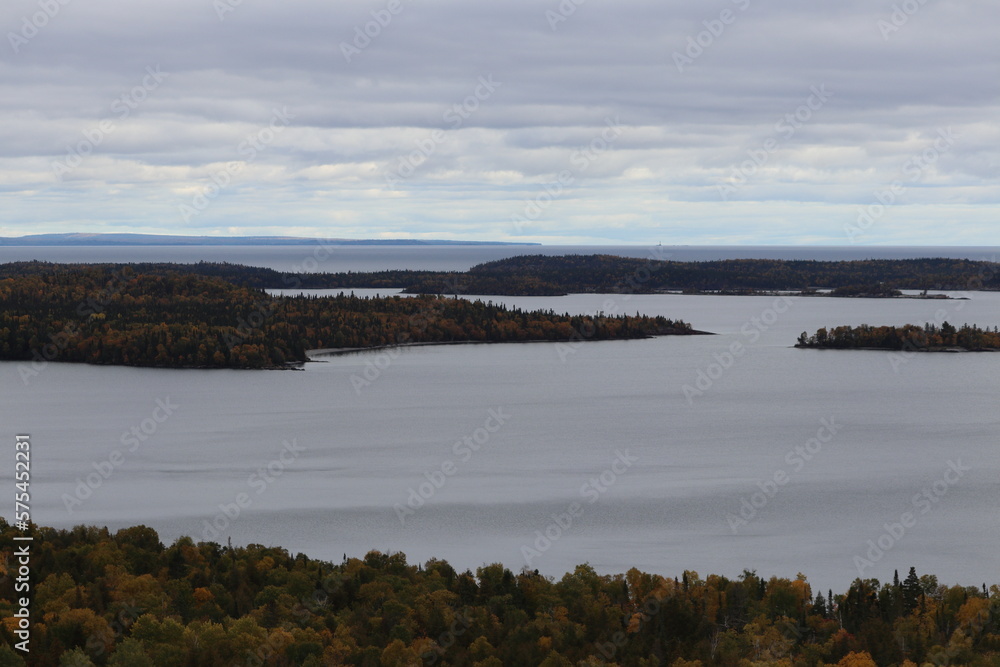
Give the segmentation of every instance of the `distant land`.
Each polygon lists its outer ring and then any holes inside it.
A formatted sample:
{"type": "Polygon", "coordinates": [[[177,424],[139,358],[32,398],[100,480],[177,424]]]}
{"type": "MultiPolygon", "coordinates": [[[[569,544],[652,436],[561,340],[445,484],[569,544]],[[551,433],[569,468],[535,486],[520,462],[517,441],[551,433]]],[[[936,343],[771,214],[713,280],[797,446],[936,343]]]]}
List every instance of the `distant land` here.
{"type": "Polygon", "coordinates": [[[59,234],[41,234],[16,237],[0,237],[0,246],[274,246],[307,245],[318,243],[333,245],[425,246],[456,245],[501,246],[541,245],[537,243],[522,243],[487,241],[425,240],[415,239],[360,239],[314,238],[279,236],[238,236],[230,237],[208,236],[187,236],[117,233],[63,233],[59,234]]]}
{"type": "MultiPolygon", "coordinates": [[[[763,296],[781,293],[804,296],[868,298],[950,298],[945,295],[928,295],[925,291],[965,291],[1000,290],[1000,263],[946,258],[846,261],[748,259],[688,262],[599,255],[522,255],[478,264],[465,271],[390,270],[358,272],[292,274],[255,267],[203,262],[191,266],[191,272],[221,277],[234,283],[259,288],[280,288],[286,286],[304,289],[396,288],[410,294],[445,294],[533,296],[558,296],[574,293],[670,293],[763,296]],[[900,290],[924,290],[921,296],[904,296],[900,290]]],[[[9,265],[15,271],[28,271],[29,264],[9,265]]]]}

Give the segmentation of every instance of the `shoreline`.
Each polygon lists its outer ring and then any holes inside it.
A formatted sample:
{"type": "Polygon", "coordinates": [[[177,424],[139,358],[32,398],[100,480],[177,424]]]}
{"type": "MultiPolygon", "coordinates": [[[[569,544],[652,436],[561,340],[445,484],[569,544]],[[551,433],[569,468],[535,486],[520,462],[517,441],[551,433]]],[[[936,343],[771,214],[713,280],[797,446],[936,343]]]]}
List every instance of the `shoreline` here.
{"type": "MultiPolygon", "coordinates": [[[[340,356],[396,348],[432,346],[514,344],[535,344],[539,343],[550,344],[577,342],[577,340],[571,339],[565,340],[533,339],[531,340],[503,341],[430,341],[395,343],[369,347],[349,348],[322,348],[306,350],[307,361],[298,363],[323,362],[319,360],[312,359],[313,356],[340,356]]],[[[593,339],[580,338],[578,342],[600,342],[646,340],[654,338],[674,336],[717,335],[716,333],[697,330],[646,335],[641,337],[623,338],[593,339]]]]}
{"type": "Polygon", "coordinates": [[[942,347],[924,348],[912,347],[908,348],[898,347],[872,347],[868,346],[860,347],[841,347],[795,344],[792,348],[803,349],[830,350],[849,351],[872,351],[895,352],[940,353],[973,353],[1000,352],[1000,348],[977,348],[973,349],[953,346],[942,347]]]}
{"type": "MultiPolygon", "coordinates": [[[[587,338],[560,340],[539,339],[512,341],[428,341],[390,344],[367,347],[349,348],[322,348],[305,350],[306,360],[287,361],[283,364],[256,367],[234,366],[162,365],[126,363],[103,363],[80,360],[52,360],[45,363],[76,364],[103,367],[172,370],[191,370],[280,371],[303,371],[306,363],[321,363],[324,361],[311,358],[315,356],[337,356],[396,348],[428,346],[514,344],[542,343],[550,344],[582,342],[629,341],[671,336],[718,335],[713,332],[691,330],[682,332],[673,332],[626,338],[588,339],[587,338]]],[[[0,358],[1,362],[20,363],[32,363],[31,359],[0,358]]]]}
{"type": "MultiPolygon", "coordinates": [[[[872,299],[960,300],[969,300],[969,297],[948,295],[939,293],[926,295],[918,294],[909,295],[905,294],[886,296],[874,294],[848,294],[838,295],[831,292],[803,292],[798,289],[778,289],[747,292],[734,292],[723,289],[699,291],[688,291],[681,288],[660,288],[648,290],[638,290],[626,293],[632,295],[700,296],[775,297],[773,296],[872,299]]],[[[580,295],[601,295],[620,296],[623,292],[601,291],[569,292],[525,294],[475,292],[466,294],[441,294],[437,295],[481,300],[481,297],[506,297],[510,298],[525,297],[562,297],[580,295]]],[[[302,293],[310,290],[336,291],[345,294],[351,293],[355,290],[397,290],[396,294],[378,295],[384,298],[399,296],[415,297],[427,294],[420,291],[412,291],[406,287],[365,287],[354,286],[350,287],[318,288],[301,288],[302,293]]],[[[266,287],[265,290],[277,290],[285,288],[266,287]]],[[[989,292],[995,290],[972,290],[989,292]]]]}

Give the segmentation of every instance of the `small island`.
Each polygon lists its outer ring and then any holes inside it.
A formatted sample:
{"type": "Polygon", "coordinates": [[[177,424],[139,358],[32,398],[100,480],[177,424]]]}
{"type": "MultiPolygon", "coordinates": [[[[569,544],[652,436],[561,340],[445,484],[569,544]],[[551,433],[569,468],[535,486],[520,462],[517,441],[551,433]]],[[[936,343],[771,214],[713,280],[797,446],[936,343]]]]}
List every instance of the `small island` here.
{"type": "Polygon", "coordinates": [[[821,328],[812,336],[803,331],[794,347],[821,349],[871,349],[901,351],[942,352],[1000,351],[1000,331],[995,325],[992,330],[974,325],[965,324],[957,328],[946,321],[940,326],[930,323],[920,326],[909,324],[902,326],[873,326],[865,324],[858,326],[841,326],[829,329],[821,328]]]}
{"type": "Polygon", "coordinates": [[[880,284],[870,285],[848,285],[828,290],[822,290],[814,288],[806,288],[799,290],[729,289],[717,290],[709,290],[687,289],[671,293],[690,295],[753,296],[821,297],[838,298],[897,299],[904,299],[967,300],[967,297],[953,297],[943,293],[929,294],[926,289],[920,294],[908,295],[897,289],[880,284]]]}
{"type": "MultiPolygon", "coordinates": [[[[891,298],[914,299],[950,299],[955,298],[944,294],[928,294],[926,287],[920,294],[908,295],[899,290],[882,283],[873,283],[871,284],[845,285],[826,292],[817,293],[813,290],[811,294],[803,291],[802,296],[815,295],[844,298],[891,298]]],[[[967,297],[958,297],[963,300],[967,297]]]]}

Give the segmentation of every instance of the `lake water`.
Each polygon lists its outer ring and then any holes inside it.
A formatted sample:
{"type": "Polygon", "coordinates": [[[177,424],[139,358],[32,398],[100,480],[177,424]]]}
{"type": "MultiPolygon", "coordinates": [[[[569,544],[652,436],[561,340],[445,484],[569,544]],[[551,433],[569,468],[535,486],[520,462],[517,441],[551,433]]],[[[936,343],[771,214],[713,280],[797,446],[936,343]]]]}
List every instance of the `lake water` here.
{"type": "MultiPolygon", "coordinates": [[[[615,342],[439,346],[322,357],[301,372],[165,370],[50,364],[24,382],[19,363],[0,363],[0,400],[5,434],[32,434],[32,517],[45,526],[150,524],[167,543],[180,535],[274,545],[335,561],[373,549],[405,552],[412,563],[439,556],[462,570],[498,561],[517,571],[526,565],[557,577],[583,561],[608,574],[634,567],[677,577],[684,569],[735,576],[748,567],[765,576],[806,574],[817,590],[843,591],[856,576],[890,579],[894,569],[937,574],[944,583],[998,583],[1000,519],[1000,412],[1000,354],[901,355],[875,351],[816,351],[791,348],[799,333],[842,324],[896,324],[942,321],[1000,325],[1000,293],[971,293],[968,301],[892,300],[654,295],[583,295],[490,299],[521,307],[583,313],[599,310],[679,317],[718,335],[615,342]]],[[[9,466],[4,466],[3,484],[14,486],[9,466]]]]}

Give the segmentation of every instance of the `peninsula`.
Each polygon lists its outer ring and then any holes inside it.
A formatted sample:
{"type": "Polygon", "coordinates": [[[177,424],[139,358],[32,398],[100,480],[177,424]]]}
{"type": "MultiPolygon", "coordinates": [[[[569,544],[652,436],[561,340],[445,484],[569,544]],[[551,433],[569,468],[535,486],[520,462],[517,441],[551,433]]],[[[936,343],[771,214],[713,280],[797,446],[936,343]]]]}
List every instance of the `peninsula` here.
{"type": "Polygon", "coordinates": [[[198,265],[82,265],[29,262],[0,265],[0,359],[33,362],[20,370],[30,373],[49,360],[137,366],[228,368],[283,368],[308,361],[307,350],[327,348],[368,348],[421,343],[572,341],[646,338],[651,336],[700,334],[687,323],[662,317],[598,313],[592,316],[557,314],[552,311],[525,311],[500,304],[434,295],[413,297],[363,298],[348,294],[320,298],[304,296],[271,296],[262,289],[195,272],[198,265]]]}

